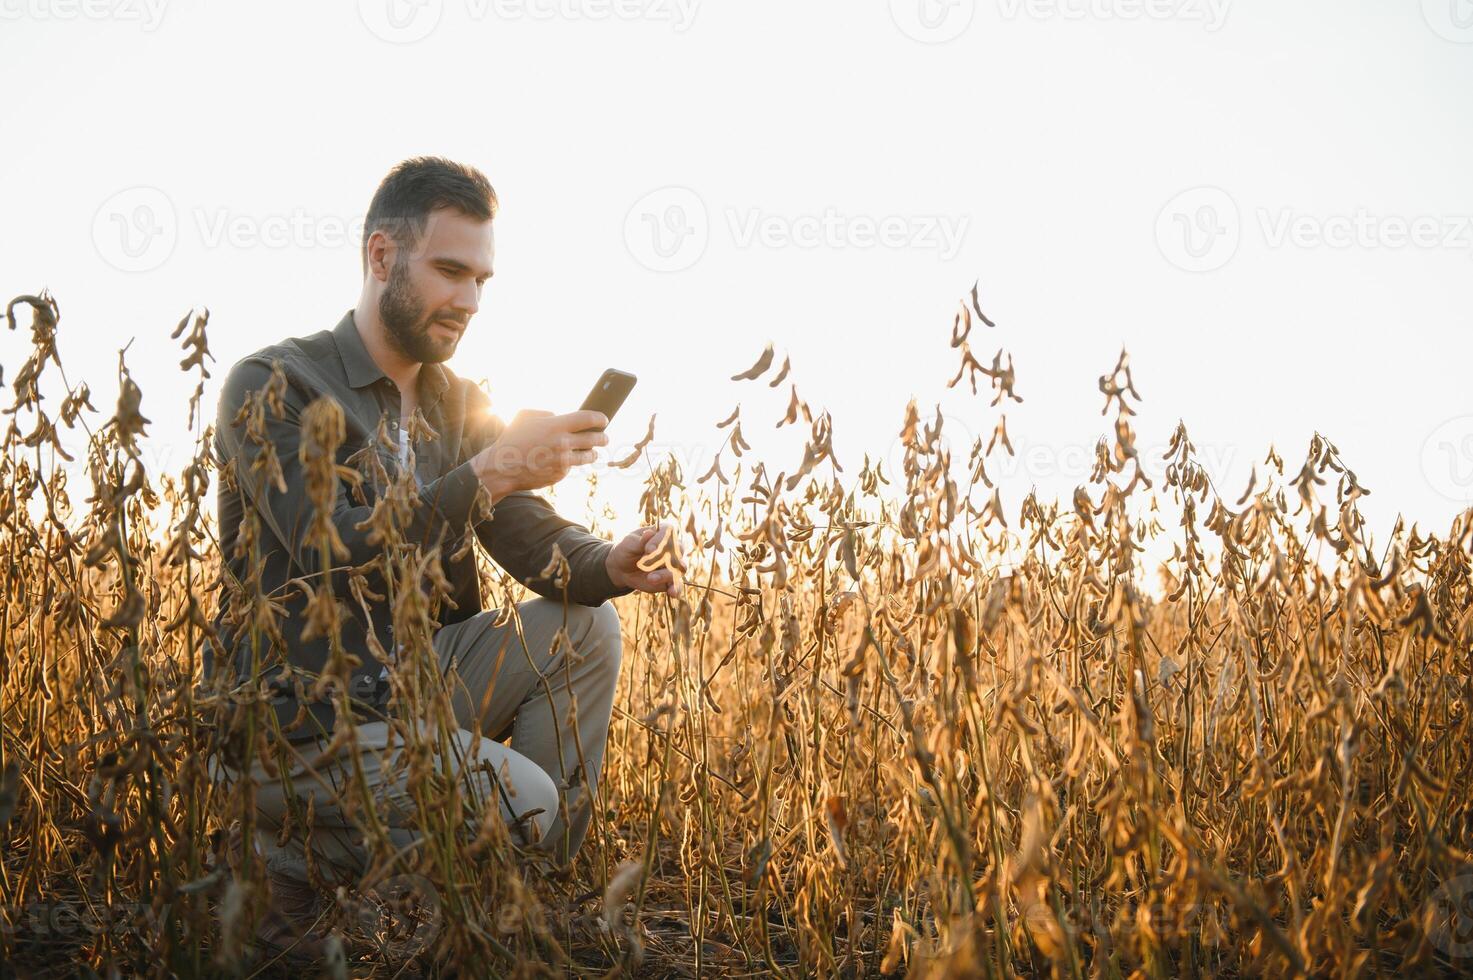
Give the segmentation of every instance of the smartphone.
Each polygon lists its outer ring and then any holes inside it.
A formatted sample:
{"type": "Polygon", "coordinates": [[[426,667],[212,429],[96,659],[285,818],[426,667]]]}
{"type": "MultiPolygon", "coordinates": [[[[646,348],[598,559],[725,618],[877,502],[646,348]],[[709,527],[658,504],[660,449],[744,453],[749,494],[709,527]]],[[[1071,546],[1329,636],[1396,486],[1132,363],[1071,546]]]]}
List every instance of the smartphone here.
{"type": "MultiPolygon", "coordinates": [[[[579,410],[593,410],[602,413],[611,421],[628,396],[637,381],[636,375],[610,368],[603,372],[581,405],[579,410]]],[[[590,429],[584,431],[599,431],[590,429]]]]}

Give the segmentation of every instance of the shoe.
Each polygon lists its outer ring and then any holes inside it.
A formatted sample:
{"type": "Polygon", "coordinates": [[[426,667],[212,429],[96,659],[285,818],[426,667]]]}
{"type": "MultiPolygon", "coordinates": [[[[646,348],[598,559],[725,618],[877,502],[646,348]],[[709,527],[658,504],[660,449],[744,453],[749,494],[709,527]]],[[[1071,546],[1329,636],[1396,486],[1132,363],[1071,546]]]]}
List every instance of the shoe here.
{"type": "Polygon", "coordinates": [[[256,941],[267,958],[297,964],[320,962],[326,953],[330,934],[320,897],[311,883],[268,869],[269,903],[257,926],[256,941]]]}

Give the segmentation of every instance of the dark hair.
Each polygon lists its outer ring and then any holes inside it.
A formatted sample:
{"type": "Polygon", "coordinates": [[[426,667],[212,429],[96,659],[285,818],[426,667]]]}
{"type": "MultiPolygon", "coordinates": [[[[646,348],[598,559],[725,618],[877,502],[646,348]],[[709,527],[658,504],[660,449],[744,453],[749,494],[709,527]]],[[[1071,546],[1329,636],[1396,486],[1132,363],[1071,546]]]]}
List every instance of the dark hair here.
{"type": "Polygon", "coordinates": [[[367,274],[367,242],[375,230],[382,230],[403,247],[412,249],[426,229],[430,213],[437,208],[449,207],[469,217],[482,220],[493,220],[499,207],[494,189],[479,169],[440,157],[421,156],[405,160],[395,166],[379,185],[371,201],[364,225],[361,252],[363,271],[367,274]]]}

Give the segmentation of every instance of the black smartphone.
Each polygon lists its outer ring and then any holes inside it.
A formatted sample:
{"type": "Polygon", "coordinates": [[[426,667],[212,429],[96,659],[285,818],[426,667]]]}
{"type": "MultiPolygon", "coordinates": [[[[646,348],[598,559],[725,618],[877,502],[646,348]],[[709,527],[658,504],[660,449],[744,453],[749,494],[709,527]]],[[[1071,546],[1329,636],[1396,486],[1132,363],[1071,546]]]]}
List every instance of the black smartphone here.
{"type": "Polygon", "coordinates": [[[636,376],[630,373],[610,368],[603,372],[581,405],[579,410],[593,410],[602,413],[611,421],[628,396],[637,381],[636,376]]]}

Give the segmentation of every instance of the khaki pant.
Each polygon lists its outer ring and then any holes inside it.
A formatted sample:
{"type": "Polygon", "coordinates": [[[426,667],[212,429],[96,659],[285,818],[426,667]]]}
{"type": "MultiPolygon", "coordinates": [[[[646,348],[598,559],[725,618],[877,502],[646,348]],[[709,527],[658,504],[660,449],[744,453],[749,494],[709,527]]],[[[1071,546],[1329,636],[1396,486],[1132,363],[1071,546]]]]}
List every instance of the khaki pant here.
{"type": "MultiPolygon", "coordinates": [[[[432,640],[444,675],[452,682],[451,698],[459,728],[452,746],[462,791],[482,814],[493,799],[522,842],[566,862],[578,849],[587,833],[602,767],[621,655],[618,613],[609,602],[596,607],[568,604],[559,603],[537,597],[518,605],[523,638],[518,638],[514,622],[497,628],[495,609],[440,629],[432,640]],[[559,787],[567,800],[568,821],[560,819],[559,787]],[[570,644],[553,644],[559,629],[565,626],[570,644]],[[510,736],[510,748],[499,741],[510,736]]],[[[297,828],[283,848],[275,843],[287,809],[285,778],[271,778],[257,762],[257,847],[273,874],[305,879],[302,837],[310,835],[315,859],[323,871],[347,880],[365,870],[361,834],[339,808],[336,797],[351,784],[352,761],[342,755],[324,764],[319,762],[323,742],[296,743],[289,773],[292,795],[315,801],[313,827],[297,828]]],[[[403,747],[383,722],[358,725],[359,761],[376,808],[396,847],[406,847],[418,837],[411,825],[416,808],[391,760],[403,747]]],[[[217,775],[240,775],[217,765],[217,775]]],[[[480,826],[479,813],[470,825],[480,826]]]]}

